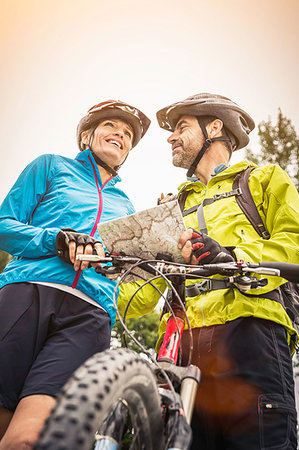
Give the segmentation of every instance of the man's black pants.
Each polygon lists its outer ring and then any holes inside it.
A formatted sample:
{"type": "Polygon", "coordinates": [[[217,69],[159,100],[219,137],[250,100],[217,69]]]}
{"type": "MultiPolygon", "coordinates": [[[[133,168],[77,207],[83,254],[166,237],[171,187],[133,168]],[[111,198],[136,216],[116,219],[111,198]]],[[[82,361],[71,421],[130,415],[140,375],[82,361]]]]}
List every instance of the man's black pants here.
{"type": "MultiPolygon", "coordinates": [[[[202,377],[198,391],[192,424],[193,432],[192,449],[213,450],[297,450],[297,420],[295,402],[292,363],[284,327],[270,321],[250,317],[237,319],[226,324],[194,329],[194,348],[192,362],[200,368],[202,377]]],[[[188,350],[190,341],[187,332],[183,333],[183,364],[186,364],[188,350]]]]}

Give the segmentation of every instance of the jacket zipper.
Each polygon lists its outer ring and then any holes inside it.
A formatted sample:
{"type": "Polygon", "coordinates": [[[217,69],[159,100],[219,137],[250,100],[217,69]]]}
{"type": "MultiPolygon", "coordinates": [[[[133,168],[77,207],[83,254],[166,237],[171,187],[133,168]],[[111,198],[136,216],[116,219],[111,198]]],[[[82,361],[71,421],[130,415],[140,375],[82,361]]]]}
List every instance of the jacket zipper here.
{"type": "Polygon", "coordinates": [[[248,240],[243,229],[241,229],[242,240],[245,242],[248,242],[248,240]]]}
{"type": "MultiPolygon", "coordinates": [[[[103,204],[102,191],[105,186],[113,177],[111,177],[103,184],[101,188],[99,186],[97,178],[96,170],[92,161],[90,157],[88,155],[88,158],[92,166],[94,174],[95,182],[97,187],[99,199],[99,205],[96,220],[91,232],[90,235],[92,237],[94,236],[97,229],[97,225],[99,222],[101,217],[103,206],[103,204]]],[[[75,289],[79,280],[82,271],[80,268],[77,272],[71,287],[75,289]]]]}

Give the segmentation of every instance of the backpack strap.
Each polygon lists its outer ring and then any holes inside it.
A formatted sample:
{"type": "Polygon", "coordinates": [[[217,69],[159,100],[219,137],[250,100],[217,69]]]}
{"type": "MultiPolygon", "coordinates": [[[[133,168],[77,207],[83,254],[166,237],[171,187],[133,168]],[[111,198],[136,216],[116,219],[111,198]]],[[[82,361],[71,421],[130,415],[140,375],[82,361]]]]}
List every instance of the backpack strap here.
{"type": "Polygon", "coordinates": [[[179,197],[179,203],[183,216],[190,214],[195,211],[197,211],[197,216],[199,224],[199,229],[207,234],[207,226],[206,228],[203,212],[203,207],[223,198],[234,196],[240,208],[258,234],[260,236],[264,239],[269,239],[270,235],[265,226],[257,208],[249,188],[249,174],[256,168],[251,166],[236,175],[233,182],[232,191],[214,195],[213,198],[205,199],[202,204],[194,206],[185,211],[184,210],[185,201],[189,193],[188,191],[184,191],[179,197]]]}
{"type": "MultiPolygon", "coordinates": [[[[205,198],[202,204],[198,204],[184,211],[182,209],[182,213],[183,217],[192,213],[197,210],[199,206],[203,205],[203,207],[207,205],[209,205],[218,200],[232,196],[235,196],[242,195],[242,191],[238,188],[230,191],[219,194],[215,194],[212,198],[205,198]]],[[[186,193],[186,191],[182,194],[182,195],[186,193]]],[[[185,197],[184,201],[184,203],[186,199],[185,197]]]]}
{"type": "Polygon", "coordinates": [[[182,212],[183,213],[186,200],[189,193],[187,190],[183,191],[178,197],[178,203],[180,208],[182,212]]]}
{"type": "Polygon", "coordinates": [[[240,208],[256,231],[263,239],[269,239],[270,235],[265,226],[260,215],[250,191],[249,184],[249,176],[251,172],[256,168],[254,167],[249,167],[235,176],[233,184],[233,189],[241,189],[241,195],[235,197],[236,200],[240,208]]]}
{"type": "Polygon", "coordinates": [[[203,206],[204,206],[202,202],[198,207],[197,212],[197,216],[198,224],[200,232],[205,233],[203,234],[208,234],[207,227],[204,216],[203,206]]]}

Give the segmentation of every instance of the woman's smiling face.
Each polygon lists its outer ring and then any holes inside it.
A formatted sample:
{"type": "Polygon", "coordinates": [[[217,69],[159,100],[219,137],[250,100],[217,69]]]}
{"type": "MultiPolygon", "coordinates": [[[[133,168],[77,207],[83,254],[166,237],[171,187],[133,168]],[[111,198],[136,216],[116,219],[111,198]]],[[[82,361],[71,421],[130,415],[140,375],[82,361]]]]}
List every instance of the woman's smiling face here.
{"type": "MultiPolygon", "coordinates": [[[[95,155],[102,159],[102,161],[111,167],[114,167],[122,164],[126,157],[132,147],[133,137],[133,129],[129,124],[118,118],[110,118],[101,121],[95,130],[92,139],[91,147],[95,155]]],[[[89,144],[90,131],[82,133],[82,139],[85,144],[89,144]]]]}

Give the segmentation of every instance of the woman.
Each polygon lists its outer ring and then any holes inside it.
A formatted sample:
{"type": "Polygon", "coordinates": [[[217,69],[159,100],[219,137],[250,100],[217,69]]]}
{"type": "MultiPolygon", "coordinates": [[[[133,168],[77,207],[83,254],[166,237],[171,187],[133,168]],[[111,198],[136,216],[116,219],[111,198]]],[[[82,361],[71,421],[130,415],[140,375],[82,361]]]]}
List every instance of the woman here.
{"type": "Polygon", "coordinates": [[[138,109],[120,101],[111,100],[103,102],[91,108],[78,124],[77,137],[80,152],[75,159],[50,154],[40,156],[26,167],[5,199],[0,209],[0,248],[15,256],[0,276],[0,435],[0,449],[29,449],[37,439],[39,431],[55,403],[55,396],[74,370],[93,354],[109,347],[110,329],[116,319],[112,299],[115,282],[95,273],[95,265],[88,269],[88,263],[76,261],[76,254],[105,254],[97,230],[97,223],[133,213],[133,206],[124,192],[115,186],[120,179],[117,172],[131,150],[143,136],[149,127],[150,120],[138,109]]]}

